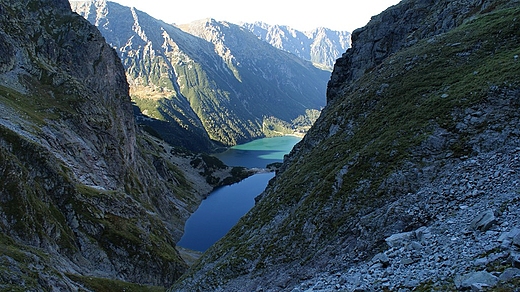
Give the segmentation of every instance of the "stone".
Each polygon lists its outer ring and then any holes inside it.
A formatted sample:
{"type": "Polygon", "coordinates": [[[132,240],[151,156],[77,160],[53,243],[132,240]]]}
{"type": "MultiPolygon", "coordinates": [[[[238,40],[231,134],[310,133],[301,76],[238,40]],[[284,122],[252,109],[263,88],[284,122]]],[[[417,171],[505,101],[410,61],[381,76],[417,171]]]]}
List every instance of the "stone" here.
{"type": "Polygon", "coordinates": [[[373,263],[381,263],[383,268],[385,268],[389,266],[390,265],[390,261],[388,256],[387,255],[383,253],[378,253],[380,254],[375,255],[372,260],[373,263]]]}
{"type": "Polygon", "coordinates": [[[483,290],[487,288],[490,287],[489,285],[482,283],[475,283],[471,285],[471,290],[472,292],[485,291],[483,290]]]}
{"type": "Polygon", "coordinates": [[[489,211],[482,212],[477,215],[472,221],[470,224],[470,227],[475,230],[486,231],[490,229],[495,223],[496,225],[496,219],[493,211],[491,210],[487,210],[489,211]]]}
{"type": "Polygon", "coordinates": [[[520,268],[520,252],[511,252],[510,257],[510,259],[512,263],[513,267],[518,268],[520,268]]]}
{"type": "Polygon", "coordinates": [[[509,281],[514,278],[520,278],[520,269],[518,268],[507,268],[499,277],[499,281],[509,281]]]}
{"type": "Polygon", "coordinates": [[[489,261],[488,260],[487,258],[479,258],[481,259],[477,259],[474,261],[474,265],[477,266],[483,266],[487,265],[489,261]]]}
{"type": "Polygon", "coordinates": [[[422,226],[424,227],[421,227],[416,230],[415,231],[415,236],[418,240],[422,242],[431,237],[431,233],[429,229],[429,228],[422,226]]]}
{"type": "Polygon", "coordinates": [[[389,237],[385,239],[386,243],[391,247],[397,247],[405,245],[410,240],[416,236],[413,232],[405,232],[403,233],[394,234],[389,237]]]}
{"type": "Polygon", "coordinates": [[[409,265],[414,263],[417,262],[413,259],[409,258],[404,258],[402,259],[401,260],[401,264],[405,265],[409,265]]]}
{"type": "Polygon", "coordinates": [[[502,243],[501,244],[500,246],[503,250],[507,250],[510,249],[511,245],[512,244],[510,240],[504,240],[500,242],[502,243]]]}
{"type": "Polygon", "coordinates": [[[509,232],[509,236],[512,238],[513,238],[518,235],[520,235],[520,227],[516,227],[514,228],[509,232]]]}
{"type": "Polygon", "coordinates": [[[517,235],[516,233],[516,237],[515,235],[512,241],[513,244],[519,247],[520,247],[520,231],[517,235]]]}
{"type": "Polygon", "coordinates": [[[473,286],[478,287],[484,287],[484,285],[488,287],[492,287],[496,285],[498,281],[497,277],[485,271],[478,271],[480,272],[475,272],[467,274],[463,276],[459,279],[460,283],[455,283],[460,285],[461,286],[457,288],[471,289],[473,286]]]}
{"type": "Polygon", "coordinates": [[[415,251],[421,251],[423,249],[423,245],[420,244],[420,243],[416,241],[412,241],[411,246],[415,251]]]}

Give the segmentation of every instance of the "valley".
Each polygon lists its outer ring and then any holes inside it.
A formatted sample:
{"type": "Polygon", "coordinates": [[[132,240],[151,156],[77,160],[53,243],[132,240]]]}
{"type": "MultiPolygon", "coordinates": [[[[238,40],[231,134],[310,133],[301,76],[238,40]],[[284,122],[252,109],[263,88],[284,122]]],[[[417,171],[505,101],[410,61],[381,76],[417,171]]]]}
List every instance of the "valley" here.
{"type": "MultiPolygon", "coordinates": [[[[312,62],[329,63],[341,55],[344,47],[348,46],[349,33],[328,31],[314,34],[317,42],[300,32],[298,36],[305,40],[304,50],[311,50],[315,53],[328,52],[319,60],[308,55],[306,59],[277,48],[262,40],[242,26],[212,19],[204,19],[185,24],[174,26],[155,19],[143,12],[108,1],[71,1],[72,9],[98,27],[107,41],[118,53],[123,63],[130,86],[130,94],[136,106],[139,123],[151,128],[170,144],[195,151],[212,152],[222,147],[232,146],[261,138],[306,131],[317,117],[312,111],[320,111],[325,104],[325,89],[331,71],[316,68],[312,62]],[[308,120],[307,124],[296,127],[295,120],[308,120]],[[329,36],[335,42],[328,42],[329,36]]],[[[297,37],[286,42],[298,42],[297,37]]]]}
{"type": "Polygon", "coordinates": [[[256,198],[263,192],[269,181],[275,176],[276,166],[282,163],[285,156],[301,138],[293,136],[280,136],[282,137],[265,138],[234,146],[222,153],[215,154],[216,157],[223,161],[226,165],[239,166],[254,170],[255,174],[235,184],[218,188],[213,190],[186,222],[183,236],[176,245],[181,255],[191,254],[198,258],[203,252],[226,234],[239,220],[245,214],[254,206],[256,198]]]}
{"type": "MultiPolygon", "coordinates": [[[[168,24],[136,9],[108,1],[26,0],[0,0],[0,263],[0,291],[467,291],[516,291],[520,285],[520,83],[520,9],[517,0],[405,0],[372,17],[367,25],[350,33],[324,29],[302,32],[286,26],[257,23],[238,24],[207,18],[185,24],[168,24]],[[193,236],[207,231],[191,231],[189,221],[198,208],[204,212],[199,228],[223,222],[210,240],[193,236]],[[223,201],[222,190],[234,190],[231,197],[223,201]],[[209,215],[215,211],[233,211],[233,215],[209,215]]],[[[331,11],[331,17],[342,17],[341,11],[331,11]]]]}

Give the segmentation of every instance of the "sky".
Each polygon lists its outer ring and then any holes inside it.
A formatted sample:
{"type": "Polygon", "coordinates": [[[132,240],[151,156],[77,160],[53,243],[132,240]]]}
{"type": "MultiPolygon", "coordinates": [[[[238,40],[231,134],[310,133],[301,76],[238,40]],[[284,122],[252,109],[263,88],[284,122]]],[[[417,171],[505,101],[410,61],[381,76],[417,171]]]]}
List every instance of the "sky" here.
{"type": "Polygon", "coordinates": [[[314,1],[276,0],[258,0],[253,2],[242,0],[184,0],[180,1],[158,0],[109,0],[125,6],[133,7],[168,23],[182,24],[201,19],[212,18],[221,21],[227,21],[233,23],[261,21],[273,25],[286,25],[301,31],[311,30],[318,27],[324,27],[336,30],[351,32],[355,29],[363,26],[369,21],[371,16],[376,15],[393,5],[397,4],[401,0],[320,0],[314,1]]]}

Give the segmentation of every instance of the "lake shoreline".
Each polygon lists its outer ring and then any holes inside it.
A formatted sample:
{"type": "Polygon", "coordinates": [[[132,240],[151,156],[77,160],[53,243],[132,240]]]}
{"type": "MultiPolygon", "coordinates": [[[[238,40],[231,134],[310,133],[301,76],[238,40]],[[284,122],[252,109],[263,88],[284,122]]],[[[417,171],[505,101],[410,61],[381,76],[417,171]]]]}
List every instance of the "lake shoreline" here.
{"type": "MultiPolygon", "coordinates": [[[[302,139],[293,135],[259,139],[243,144],[235,146],[220,154],[214,156],[220,159],[228,168],[237,167],[245,169],[252,174],[246,178],[232,184],[216,188],[203,200],[199,207],[191,216],[186,223],[183,236],[177,244],[180,250],[184,249],[202,252],[227,233],[245,213],[249,211],[256,203],[255,198],[263,192],[271,179],[275,177],[277,168],[282,164],[284,156],[302,139]]],[[[185,256],[193,256],[193,253],[189,252],[185,256]]]]}

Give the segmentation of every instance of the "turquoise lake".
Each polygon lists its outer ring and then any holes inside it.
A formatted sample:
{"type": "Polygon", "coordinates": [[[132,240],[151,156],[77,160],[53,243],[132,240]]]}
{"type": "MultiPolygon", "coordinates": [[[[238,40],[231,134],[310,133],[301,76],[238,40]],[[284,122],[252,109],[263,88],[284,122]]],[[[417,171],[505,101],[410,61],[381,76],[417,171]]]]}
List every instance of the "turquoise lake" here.
{"type": "Polygon", "coordinates": [[[230,166],[242,166],[250,168],[264,168],[271,163],[284,161],[283,160],[284,155],[289,153],[295,144],[299,142],[301,138],[293,136],[283,136],[281,137],[265,138],[232,147],[224,152],[214,155],[230,166]]]}
{"type": "MultiPolygon", "coordinates": [[[[177,244],[182,247],[203,252],[222,237],[237,223],[239,219],[253,207],[255,203],[254,198],[264,190],[269,180],[275,176],[273,172],[256,174],[236,184],[219,188],[212,192],[186,222],[184,235],[177,244]]],[[[215,155],[228,165],[233,166],[242,166],[250,168],[264,168],[268,164],[276,162],[282,162],[285,154],[289,153],[295,144],[299,142],[301,138],[289,136],[266,138],[235,146],[222,153],[215,155]]]]}

